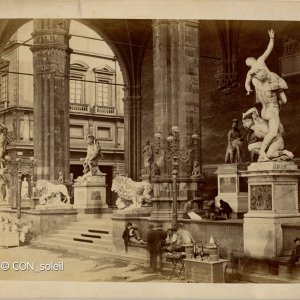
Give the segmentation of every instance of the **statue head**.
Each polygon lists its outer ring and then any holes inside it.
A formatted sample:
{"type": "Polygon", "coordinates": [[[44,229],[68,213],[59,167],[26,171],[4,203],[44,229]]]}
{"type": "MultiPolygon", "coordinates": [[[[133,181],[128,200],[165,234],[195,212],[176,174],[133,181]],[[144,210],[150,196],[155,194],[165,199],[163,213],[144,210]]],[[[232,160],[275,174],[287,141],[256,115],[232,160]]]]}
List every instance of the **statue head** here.
{"type": "Polygon", "coordinates": [[[233,119],[232,122],[232,128],[238,128],[238,119],[233,119]]]}
{"type": "Polygon", "coordinates": [[[256,59],[252,57],[248,57],[245,61],[246,65],[250,67],[251,67],[256,63],[256,59]]]}
{"type": "Polygon", "coordinates": [[[89,145],[93,144],[95,141],[95,136],[91,134],[88,134],[87,137],[87,141],[89,145]]]}
{"type": "Polygon", "coordinates": [[[254,124],[254,119],[256,119],[259,115],[256,107],[254,107],[250,109],[245,113],[243,113],[242,118],[243,118],[242,123],[243,121],[243,126],[247,129],[251,129],[251,128],[254,124]]]}

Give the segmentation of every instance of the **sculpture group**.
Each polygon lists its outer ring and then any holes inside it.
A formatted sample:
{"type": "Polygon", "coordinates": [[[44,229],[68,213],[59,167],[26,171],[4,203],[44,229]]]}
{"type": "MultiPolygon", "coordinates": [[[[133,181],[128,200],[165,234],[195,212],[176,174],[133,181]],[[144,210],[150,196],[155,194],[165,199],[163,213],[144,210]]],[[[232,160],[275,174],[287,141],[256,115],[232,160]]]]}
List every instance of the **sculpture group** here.
{"type": "MultiPolygon", "coordinates": [[[[266,51],[257,59],[250,57],[245,60],[246,64],[250,69],[247,74],[245,82],[245,88],[248,96],[252,91],[251,84],[254,86],[257,102],[261,103],[262,107],[260,115],[256,107],[250,108],[247,112],[243,113],[242,121],[243,125],[248,131],[248,149],[251,154],[251,162],[255,161],[256,154],[258,162],[262,162],[274,160],[279,161],[283,161],[290,160],[294,157],[293,153],[284,148],[284,141],[282,137],[284,130],[279,114],[281,108],[287,101],[285,91],[288,87],[285,81],[275,73],[269,70],[265,62],[269,56],[274,46],[274,42],[275,30],[268,30],[270,40],[266,51]]],[[[233,119],[233,125],[228,134],[228,144],[225,157],[225,163],[241,162],[241,147],[243,139],[238,128],[238,121],[233,119]]]]}

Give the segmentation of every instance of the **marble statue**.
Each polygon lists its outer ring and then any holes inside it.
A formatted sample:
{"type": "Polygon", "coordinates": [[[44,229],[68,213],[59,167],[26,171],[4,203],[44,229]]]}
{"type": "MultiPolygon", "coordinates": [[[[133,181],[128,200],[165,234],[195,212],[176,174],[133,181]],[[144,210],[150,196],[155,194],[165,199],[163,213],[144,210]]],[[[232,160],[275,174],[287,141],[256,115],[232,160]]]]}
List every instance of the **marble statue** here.
{"type": "Polygon", "coordinates": [[[57,184],[57,185],[45,180],[39,179],[41,180],[37,180],[36,185],[36,189],[41,195],[39,199],[39,205],[36,206],[37,209],[56,208],[72,208],[72,205],[70,203],[70,197],[66,186],[61,184],[57,184]]]}
{"type": "Polygon", "coordinates": [[[128,210],[141,207],[143,205],[150,205],[151,199],[152,185],[148,182],[136,182],[129,178],[122,176],[116,176],[113,181],[111,190],[118,194],[118,198],[116,202],[118,209],[124,209],[128,210]]]}
{"type": "MultiPolygon", "coordinates": [[[[258,112],[256,108],[250,108],[247,112],[243,114],[243,125],[246,129],[250,131],[252,135],[252,140],[248,145],[248,151],[259,154],[263,141],[265,137],[269,132],[269,122],[260,117],[258,112]]],[[[272,140],[267,150],[266,154],[269,160],[277,160],[281,161],[290,160],[294,157],[293,153],[289,151],[284,149],[284,142],[282,136],[284,129],[280,122],[277,134],[272,140]]]]}
{"type": "Polygon", "coordinates": [[[101,147],[98,140],[91,134],[90,134],[86,136],[87,142],[87,153],[86,157],[81,159],[82,163],[83,161],[83,166],[84,170],[83,171],[84,175],[77,178],[76,181],[78,183],[84,182],[89,176],[103,175],[98,166],[98,160],[103,157],[103,155],[101,151],[101,147]]]}
{"type": "Polygon", "coordinates": [[[58,183],[63,184],[64,182],[64,178],[63,173],[61,170],[58,175],[58,181],[57,179],[58,183]]]}
{"type": "Polygon", "coordinates": [[[0,202],[3,202],[8,203],[10,199],[12,191],[12,181],[13,183],[12,175],[8,170],[6,167],[4,168],[0,168],[0,202]]]}
{"type": "Polygon", "coordinates": [[[151,146],[149,141],[147,141],[145,146],[142,151],[144,160],[145,175],[150,175],[151,171],[151,165],[153,157],[153,153],[152,146],[151,146]]]}
{"type": "Polygon", "coordinates": [[[193,168],[191,177],[201,177],[202,175],[200,171],[200,165],[198,161],[194,161],[193,166],[193,168]]]}
{"type": "Polygon", "coordinates": [[[279,111],[281,106],[287,102],[287,99],[284,90],[288,89],[286,82],[276,74],[270,71],[264,62],[270,54],[274,46],[274,39],[275,31],[271,29],[268,31],[270,39],[267,49],[260,57],[256,59],[251,57],[246,59],[246,65],[250,67],[250,70],[248,71],[245,83],[245,88],[248,96],[252,92],[251,83],[252,83],[255,89],[256,97],[257,101],[262,103],[261,118],[268,122],[268,130],[265,134],[260,147],[258,161],[266,161],[270,160],[267,151],[274,139],[278,136],[280,129],[280,124],[279,111]]]}
{"type": "Polygon", "coordinates": [[[243,139],[239,129],[238,126],[238,121],[237,119],[233,119],[232,124],[232,128],[229,130],[228,135],[228,143],[225,156],[225,163],[234,163],[234,162],[238,163],[242,161],[242,157],[241,148],[243,139]]]}
{"type": "Polygon", "coordinates": [[[11,143],[11,141],[8,135],[7,134],[7,127],[3,124],[0,123],[0,168],[4,168],[4,164],[3,164],[5,161],[6,149],[7,145],[11,143]]]}
{"type": "Polygon", "coordinates": [[[29,187],[28,182],[26,177],[24,177],[24,178],[21,185],[21,197],[22,199],[30,197],[29,196],[29,187]]]}
{"type": "Polygon", "coordinates": [[[87,155],[84,160],[83,163],[84,170],[83,173],[85,174],[89,172],[93,175],[100,175],[102,174],[99,169],[98,166],[98,162],[99,158],[103,158],[103,156],[99,142],[93,135],[89,134],[87,137],[87,144],[88,142],[87,151],[87,155]]]}

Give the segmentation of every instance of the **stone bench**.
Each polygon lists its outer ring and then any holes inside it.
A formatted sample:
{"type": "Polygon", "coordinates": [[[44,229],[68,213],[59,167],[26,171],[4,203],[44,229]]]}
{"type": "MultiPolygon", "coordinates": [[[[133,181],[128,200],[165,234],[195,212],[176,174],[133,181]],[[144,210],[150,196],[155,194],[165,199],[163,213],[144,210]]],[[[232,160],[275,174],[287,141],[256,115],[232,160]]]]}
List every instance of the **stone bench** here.
{"type": "Polygon", "coordinates": [[[290,273],[288,271],[288,260],[291,258],[289,257],[279,257],[275,259],[278,264],[278,275],[280,276],[298,279],[300,279],[300,261],[296,262],[290,273]]]}

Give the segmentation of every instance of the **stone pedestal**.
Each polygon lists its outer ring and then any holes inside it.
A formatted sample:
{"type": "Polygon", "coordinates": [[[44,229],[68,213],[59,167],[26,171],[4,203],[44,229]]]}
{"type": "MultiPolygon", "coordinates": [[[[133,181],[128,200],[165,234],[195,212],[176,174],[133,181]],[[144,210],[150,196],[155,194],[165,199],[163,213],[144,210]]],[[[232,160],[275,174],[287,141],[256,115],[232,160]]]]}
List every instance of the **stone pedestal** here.
{"type": "Polygon", "coordinates": [[[215,200],[216,207],[220,206],[219,202],[221,199],[229,203],[233,211],[231,218],[237,218],[242,217],[244,213],[248,212],[248,202],[247,185],[244,178],[240,176],[247,168],[243,166],[238,164],[221,164],[215,173],[218,177],[218,194],[215,200]]]}
{"type": "Polygon", "coordinates": [[[102,175],[97,175],[88,177],[82,182],[78,182],[74,184],[74,208],[83,213],[94,213],[101,212],[101,210],[109,208],[106,202],[106,174],[102,175]]]}
{"type": "Polygon", "coordinates": [[[283,247],[282,223],[288,224],[300,222],[300,216],[298,204],[298,176],[300,176],[300,171],[295,163],[291,162],[261,162],[259,163],[252,163],[244,174],[248,179],[248,187],[249,191],[248,198],[248,213],[244,215],[244,254],[251,256],[268,258],[278,256],[282,253],[283,247]]]}
{"type": "MultiPolygon", "coordinates": [[[[173,186],[172,179],[167,177],[162,177],[158,176],[153,178],[152,177],[153,189],[153,198],[151,199],[153,210],[151,216],[151,220],[161,220],[172,219],[173,192],[173,186]]],[[[195,189],[195,185],[198,189],[199,183],[203,183],[204,179],[202,178],[187,178],[179,177],[177,183],[177,214],[179,219],[183,217],[183,212],[184,204],[188,201],[188,197],[193,197],[194,201],[199,201],[201,198],[194,195],[199,191],[195,189]]]]}

